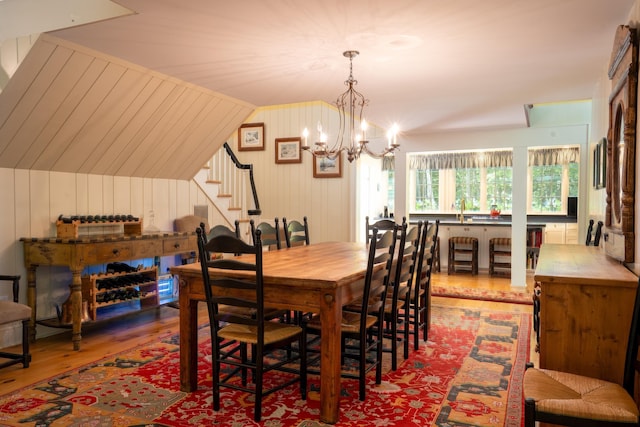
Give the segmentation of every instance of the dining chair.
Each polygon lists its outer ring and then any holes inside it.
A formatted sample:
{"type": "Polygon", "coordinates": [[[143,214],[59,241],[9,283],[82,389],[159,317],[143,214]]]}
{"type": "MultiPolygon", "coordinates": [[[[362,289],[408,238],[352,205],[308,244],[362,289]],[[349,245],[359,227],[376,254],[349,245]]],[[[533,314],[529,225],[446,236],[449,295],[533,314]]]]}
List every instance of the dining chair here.
{"type": "Polygon", "coordinates": [[[262,248],[261,231],[256,229],[253,246],[234,236],[222,235],[211,238],[205,245],[203,237],[197,238],[211,335],[212,356],[213,408],[217,412],[220,408],[220,388],[225,387],[253,394],[255,398],[254,421],[260,422],[263,397],[299,382],[302,399],[306,400],[307,375],[306,362],[306,350],[304,330],[297,325],[268,321],[265,316],[262,248]],[[263,383],[264,373],[278,371],[289,374],[278,378],[269,388],[263,383]],[[226,254],[222,259],[209,260],[206,256],[206,251],[226,254]],[[223,311],[219,309],[222,305],[239,309],[223,311]],[[253,384],[247,382],[247,371],[251,372],[253,384]],[[233,254],[243,254],[242,260],[236,258],[233,254]],[[241,382],[234,381],[240,373],[241,382]],[[282,349],[286,351],[274,352],[282,349]]]}
{"type": "MultiPolygon", "coordinates": [[[[544,369],[536,369],[529,363],[524,373],[523,390],[525,405],[524,427],[534,427],[536,422],[551,423],[557,425],[578,427],[613,426],[640,426],[640,415],[633,397],[636,378],[636,374],[640,371],[637,360],[638,346],[640,342],[640,292],[636,289],[635,303],[626,350],[624,371],[622,384],[570,373],[544,369]]],[[[574,357],[581,357],[578,353],[574,357]]]]}
{"type": "Polygon", "coordinates": [[[279,250],[281,249],[281,238],[280,234],[279,221],[277,217],[274,220],[274,226],[267,222],[260,222],[256,227],[254,219],[250,220],[250,224],[251,232],[254,243],[255,243],[255,234],[257,230],[260,230],[262,235],[262,244],[264,248],[268,248],[270,250],[274,247],[279,250]]]}
{"type": "Polygon", "coordinates": [[[283,217],[283,226],[286,242],[287,247],[291,247],[297,245],[309,245],[310,243],[308,225],[308,221],[306,216],[304,216],[303,223],[298,222],[300,221],[294,220],[288,223],[286,217],[283,217]]]}
{"type": "Polygon", "coordinates": [[[413,273],[417,259],[418,242],[422,227],[422,222],[409,228],[408,224],[405,222],[399,226],[400,232],[395,255],[396,260],[388,284],[386,295],[387,300],[385,304],[383,328],[383,336],[388,339],[390,345],[383,347],[383,351],[391,354],[391,369],[396,371],[398,363],[398,344],[403,343],[403,356],[405,360],[409,357],[410,325],[410,303],[413,273]]]}
{"type": "Polygon", "coordinates": [[[418,351],[421,332],[424,343],[428,338],[429,299],[431,274],[434,268],[435,258],[435,254],[439,221],[431,222],[425,221],[419,240],[417,261],[414,268],[412,294],[410,302],[410,325],[412,326],[414,342],[414,349],[418,351]]]}
{"type": "Polygon", "coordinates": [[[31,356],[29,348],[29,338],[28,334],[29,322],[31,318],[31,307],[27,305],[19,303],[19,286],[20,276],[14,275],[0,275],[0,283],[12,286],[12,300],[0,300],[0,325],[5,326],[17,322],[21,322],[22,332],[22,353],[14,353],[6,351],[0,352],[0,359],[9,359],[0,364],[0,368],[11,366],[15,364],[22,363],[24,368],[28,368],[31,361],[31,356]]]}
{"type": "MultiPolygon", "coordinates": [[[[347,359],[357,360],[358,364],[357,372],[347,369],[341,371],[342,377],[358,379],[359,383],[359,400],[365,400],[366,394],[366,383],[367,373],[375,369],[375,383],[380,385],[382,378],[382,359],[383,345],[382,324],[387,286],[392,266],[397,236],[397,226],[393,230],[386,230],[378,239],[378,229],[372,230],[373,243],[368,246],[367,268],[363,279],[363,292],[358,304],[351,304],[350,309],[344,308],[342,314],[342,321],[340,326],[342,342],[341,357],[343,362],[347,359]],[[382,264],[384,268],[377,268],[382,264]]],[[[319,315],[315,315],[302,323],[306,334],[320,335],[321,327],[319,315]]]]}
{"type": "MultiPolygon", "coordinates": [[[[220,235],[227,235],[236,237],[240,239],[239,221],[235,219],[235,230],[232,230],[226,226],[221,224],[216,225],[208,230],[206,223],[202,222],[200,224],[200,229],[204,238],[205,243],[209,240],[220,235]]],[[[209,254],[209,259],[211,258],[211,254],[209,254]]]]}
{"type": "MultiPolygon", "coordinates": [[[[240,233],[239,222],[237,219],[235,222],[235,231],[223,225],[217,225],[210,229],[207,235],[205,224],[201,223],[200,226],[201,233],[199,235],[196,229],[198,240],[202,240],[205,247],[208,241],[216,237],[224,235],[234,237],[241,239],[240,233]]],[[[271,308],[265,308],[265,318],[268,320],[287,316],[288,311],[286,310],[271,308]]],[[[219,305],[219,311],[229,311],[233,310],[237,311],[240,309],[232,306],[219,305]]],[[[217,254],[218,256],[211,257],[211,253],[206,252],[207,259],[209,260],[222,257],[225,254],[217,254]]],[[[255,315],[255,312],[247,309],[243,310],[247,314],[255,315]]],[[[242,255],[239,253],[235,254],[235,256],[242,255]]]]}

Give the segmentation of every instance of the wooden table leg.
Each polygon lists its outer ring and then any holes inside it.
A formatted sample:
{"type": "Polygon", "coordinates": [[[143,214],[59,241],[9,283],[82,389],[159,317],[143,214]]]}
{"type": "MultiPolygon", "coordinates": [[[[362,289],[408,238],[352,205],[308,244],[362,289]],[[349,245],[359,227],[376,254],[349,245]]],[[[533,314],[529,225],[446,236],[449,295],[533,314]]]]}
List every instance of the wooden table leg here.
{"type": "Polygon", "coordinates": [[[196,391],[198,387],[197,369],[198,363],[197,357],[198,353],[197,347],[198,339],[197,314],[198,301],[190,299],[191,285],[190,280],[179,279],[180,288],[179,292],[180,334],[180,385],[181,391],[188,392],[196,391]]]}
{"type": "Polygon", "coordinates": [[[72,337],[73,349],[76,351],[80,350],[81,334],[82,310],[82,288],[81,277],[82,267],[72,268],[71,300],[72,320],[72,337]]]}
{"type": "Polygon", "coordinates": [[[320,312],[322,335],[321,345],[320,394],[321,409],[320,418],[322,422],[333,424],[337,423],[339,419],[339,405],[341,381],[340,382],[341,366],[341,331],[340,326],[342,318],[342,305],[335,294],[325,294],[322,303],[320,312]]]}
{"type": "Polygon", "coordinates": [[[31,308],[31,318],[29,324],[29,340],[31,343],[35,342],[36,336],[37,303],[36,282],[36,266],[32,265],[27,269],[27,303],[31,308]]]}

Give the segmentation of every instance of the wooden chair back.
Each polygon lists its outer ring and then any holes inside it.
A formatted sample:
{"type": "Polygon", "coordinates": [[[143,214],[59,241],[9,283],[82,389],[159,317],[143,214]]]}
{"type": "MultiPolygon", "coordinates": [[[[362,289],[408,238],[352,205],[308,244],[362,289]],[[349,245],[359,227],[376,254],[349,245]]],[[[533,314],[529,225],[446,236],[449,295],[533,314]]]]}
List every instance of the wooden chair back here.
{"type": "Polygon", "coordinates": [[[274,247],[279,250],[281,247],[281,242],[279,225],[279,221],[277,217],[274,220],[274,226],[267,222],[261,222],[256,227],[254,220],[250,221],[251,232],[254,244],[255,244],[255,234],[257,230],[261,231],[262,246],[270,250],[274,247]]]}
{"type": "Polygon", "coordinates": [[[286,243],[287,247],[291,247],[297,245],[309,245],[310,243],[308,225],[308,221],[306,216],[303,217],[303,224],[296,220],[289,222],[287,221],[286,217],[283,217],[283,226],[286,243]]]}

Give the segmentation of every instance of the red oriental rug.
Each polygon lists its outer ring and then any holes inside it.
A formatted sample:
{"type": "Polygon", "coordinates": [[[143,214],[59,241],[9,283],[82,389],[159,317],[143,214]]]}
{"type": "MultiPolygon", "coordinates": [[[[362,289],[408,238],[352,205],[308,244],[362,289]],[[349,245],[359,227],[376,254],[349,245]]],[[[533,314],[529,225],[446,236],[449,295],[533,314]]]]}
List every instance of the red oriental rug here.
{"type": "MultiPolygon", "coordinates": [[[[298,388],[294,385],[264,398],[262,423],[254,423],[252,397],[230,389],[223,392],[223,407],[217,414],[211,410],[211,371],[208,327],[201,327],[199,341],[199,389],[191,394],[179,391],[179,363],[178,334],[161,341],[145,345],[66,373],[8,395],[0,396],[0,426],[244,426],[281,426],[314,427],[325,426],[319,422],[319,377],[310,375],[310,390],[307,401],[301,400],[298,388]]],[[[371,376],[365,402],[358,400],[357,380],[342,380],[340,426],[492,426],[522,427],[522,376],[529,354],[531,316],[526,314],[433,306],[429,341],[411,354],[396,371],[385,373],[381,386],[375,387],[371,376]]]]}
{"type": "Polygon", "coordinates": [[[437,286],[431,285],[431,292],[432,296],[455,298],[509,303],[533,305],[532,294],[525,292],[492,290],[473,288],[454,287],[444,286],[437,286]]]}

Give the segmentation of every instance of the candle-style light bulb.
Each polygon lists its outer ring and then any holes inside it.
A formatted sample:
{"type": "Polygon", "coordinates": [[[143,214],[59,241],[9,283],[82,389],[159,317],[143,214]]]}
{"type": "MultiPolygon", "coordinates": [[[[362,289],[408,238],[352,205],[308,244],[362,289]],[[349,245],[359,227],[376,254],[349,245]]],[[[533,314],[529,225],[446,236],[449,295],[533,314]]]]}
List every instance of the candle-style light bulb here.
{"type": "Polygon", "coordinates": [[[368,124],[366,120],[364,118],[361,123],[362,136],[360,140],[361,141],[366,141],[366,132],[368,128],[368,124]]]}
{"type": "Polygon", "coordinates": [[[309,133],[308,129],[305,127],[302,134],[303,134],[303,145],[304,147],[308,147],[308,140],[307,140],[309,133]]]}

